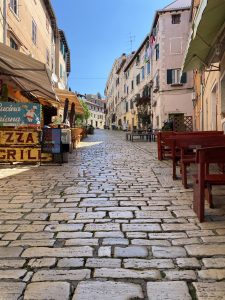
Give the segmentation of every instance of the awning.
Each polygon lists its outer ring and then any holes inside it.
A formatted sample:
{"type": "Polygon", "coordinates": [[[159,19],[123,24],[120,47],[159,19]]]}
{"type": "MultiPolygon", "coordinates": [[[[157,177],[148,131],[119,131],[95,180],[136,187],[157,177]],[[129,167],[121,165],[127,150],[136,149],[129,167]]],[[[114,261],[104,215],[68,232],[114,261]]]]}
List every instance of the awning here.
{"type": "Polygon", "coordinates": [[[202,0],[199,7],[196,15],[194,21],[188,43],[184,61],[183,66],[183,71],[186,71],[194,69],[199,69],[203,66],[208,66],[210,63],[209,59],[215,51],[215,46],[218,42],[218,38],[221,34],[225,27],[225,0],[202,0]]]}
{"type": "Polygon", "coordinates": [[[82,107],[76,94],[70,91],[66,90],[55,89],[56,94],[60,101],[60,105],[62,109],[64,106],[65,100],[68,99],[69,101],[69,111],[71,110],[71,106],[73,102],[75,105],[75,113],[79,115],[83,115],[84,113],[83,107],[82,107]]]}
{"type": "Polygon", "coordinates": [[[0,44],[0,75],[6,76],[10,78],[20,87],[23,92],[30,92],[38,98],[50,99],[56,102],[56,97],[51,82],[50,71],[48,71],[45,64],[34,59],[29,56],[2,44],[0,44]]]}

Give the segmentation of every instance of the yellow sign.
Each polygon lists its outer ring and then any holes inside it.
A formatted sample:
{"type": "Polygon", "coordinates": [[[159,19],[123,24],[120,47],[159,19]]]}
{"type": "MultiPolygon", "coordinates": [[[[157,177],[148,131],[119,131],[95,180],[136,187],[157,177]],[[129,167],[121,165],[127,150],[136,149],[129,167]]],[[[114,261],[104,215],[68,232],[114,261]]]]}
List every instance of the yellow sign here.
{"type": "Polygon", "coordinates": [[[0,147],[0,162],[37,162],[41,160],[42,161],[52,161],[52,155],[48,153],[42,153],[41,155],[41,149],[39,148],[8,148],[0,147]]]}
{"type": "Polygon", "coordinates": [[[0,133],[0,145],[27,145],[27,146],[31,145],[35,145],[40,144],[39,137],[39,132],[35,131],[27,131],[15,130],[11,131],[7,130],[1,130],[0,133]]]}

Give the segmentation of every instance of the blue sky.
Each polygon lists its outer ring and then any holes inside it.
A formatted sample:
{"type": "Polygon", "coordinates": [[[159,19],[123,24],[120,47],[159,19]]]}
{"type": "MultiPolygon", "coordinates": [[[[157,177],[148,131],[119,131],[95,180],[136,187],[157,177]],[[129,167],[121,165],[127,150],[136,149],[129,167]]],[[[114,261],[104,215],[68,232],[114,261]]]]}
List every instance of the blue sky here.
{"type": "Polygon", "coordinates": [[[118,57],[123,53],[131,53],[130,36],[135,38],[133,42],[132,50],[137,49],[149,31],[153,21],[155,11],[162,8],[172,2],[172,0],[76,0],[52,0],[52,4],[56,14],[59,28],[65,31],[71,52],[71,71],[69,79],[69,86],[75,91],[82,93],[91,93],[95,94],[99,91],[103,96],[106,81],[114,61],[118,57]]]}

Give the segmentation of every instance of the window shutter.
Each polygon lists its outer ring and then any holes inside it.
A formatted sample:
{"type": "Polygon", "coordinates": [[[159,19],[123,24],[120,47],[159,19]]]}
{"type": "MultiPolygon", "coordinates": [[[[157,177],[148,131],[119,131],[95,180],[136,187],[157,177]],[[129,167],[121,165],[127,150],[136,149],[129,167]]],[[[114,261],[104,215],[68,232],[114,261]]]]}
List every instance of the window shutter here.
{"type": "Polygon", "coordinates": [[[168,69],[167,72],[167,84],[172,84],[172,69],[168,69]]]}
{"type": "Polygon", "coordinates": [[[188,73],[184,72],[181,77],[181,83],[183,83],[183,84],[187,83],[187,74],[188,73]]]}

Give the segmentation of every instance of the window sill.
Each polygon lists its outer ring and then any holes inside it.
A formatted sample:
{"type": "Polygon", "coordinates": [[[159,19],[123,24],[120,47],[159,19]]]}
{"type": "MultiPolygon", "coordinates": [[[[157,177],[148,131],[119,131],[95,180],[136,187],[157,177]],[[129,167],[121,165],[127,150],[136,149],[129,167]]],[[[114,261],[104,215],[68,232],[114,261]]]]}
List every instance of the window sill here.
{"type": "Polygon", "coordinates": [[[176,87],[183,86],[183,83],[175,83],[171,84],[172,87],[176,87]]]}

